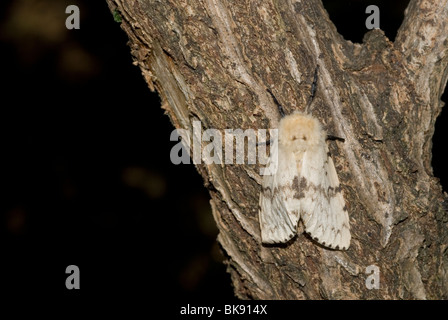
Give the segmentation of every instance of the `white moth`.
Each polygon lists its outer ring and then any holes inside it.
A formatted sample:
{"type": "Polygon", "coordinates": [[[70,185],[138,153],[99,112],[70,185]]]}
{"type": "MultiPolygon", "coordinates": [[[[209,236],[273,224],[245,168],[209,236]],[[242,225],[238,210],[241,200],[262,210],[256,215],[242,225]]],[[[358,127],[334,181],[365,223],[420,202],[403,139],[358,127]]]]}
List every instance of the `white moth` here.
{"type": "Polygon", "coordinates": [[[284,116],[280,121],[278,135],[278,148],[271,148],[270,162],[277,158],[278,164],[276,173],[263,176],[263,187],[260,197],[260,210],[259,214],[262,242],[269,244],[286,242],[295,236],[299,219],[302,219],[306,232],[316,241],[326,247],[345,250],[349,247],[351,238],[348,215],[335,167],[332,159],[329,154],[326,142],[326,134],[318,120],[309,114],[298,112],[284,116]]]}

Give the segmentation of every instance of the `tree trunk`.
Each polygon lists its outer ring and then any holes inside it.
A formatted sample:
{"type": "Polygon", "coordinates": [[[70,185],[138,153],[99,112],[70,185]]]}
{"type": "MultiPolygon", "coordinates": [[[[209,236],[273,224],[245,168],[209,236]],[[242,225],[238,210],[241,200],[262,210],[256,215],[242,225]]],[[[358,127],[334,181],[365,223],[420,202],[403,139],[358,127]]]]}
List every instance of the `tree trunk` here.
{"type": "Polygon", "coordinates": [[[200,121],[203,129],[258,129],[277,128],[279,119],[277,107],[267,91],[268,87],[288,112],[304,110],[309,94],[315,66],[320,65],[317,91],[312,112],[329,133],[346,141],[328,141],[349,212],[352,238],[351,247],[346,251],[330,250],[318,245],[302,233],[286,245],[266,246],[261,244],[258,220],[258,201],[261,188],[260,165],[197,164],[197,168],[210,192],[214,217],[219,229],[218,241],[224,249],[236,296],[247,299],[448,299],[448,219],[446,199],[439,182],[433,175],[431,164],[432,139],[435,121],[443,105],[440,99],[448,79],[448,2],[444,0],[411,0],[395,41],[391,43],[380,29],[367,32],[361,45],[346,41],[337,31],[320,1],[182,0],[107,0],[111,10],[122,15],[122,27],[129,36],[132,53],[151,90],[156,89],[174,126],[193,132],[193,121],[200,121]],[[366,268],[373,265],[379,272],[379,289],[368,289],[366,268]]]}

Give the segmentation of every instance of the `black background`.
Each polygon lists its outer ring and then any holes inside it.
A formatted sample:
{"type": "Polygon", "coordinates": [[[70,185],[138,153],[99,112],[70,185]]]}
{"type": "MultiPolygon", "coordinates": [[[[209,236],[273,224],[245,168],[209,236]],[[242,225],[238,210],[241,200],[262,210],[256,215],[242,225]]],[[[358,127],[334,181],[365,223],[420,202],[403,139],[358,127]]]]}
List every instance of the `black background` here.
{"type": "MultiPolygon", "coordinates": [[[[4,0],[0,3],[1,128],[1,228],[0,251],[1,259],[0,290],[10,293],[64,295],[129,295],[150,296],[156,293],[161,300],[174,299],[179,301],[233,299],[230,277],[226,272],[222,254],[216,241],[217,230],[211,214],[208,193],[193,165],[173,165],[168,157],[173,143],[168,139],[173,128],[161,109],[157,94],[150,92],[138,68],[133,66],[126,35],[115,21],[104,1],[4,0]],[[71,4],[79,5],[81,12],[81,30],[66,30],[65,25],[65,7],[71,4]],[[65,268],[73,263],[81,270],[81,290],[66,290],[65,285],[65,268]]],[[[354,42],[361,42],[365,31],[365,8],[372,3],[378,5],[381,11],[381,27],[392,41],[401,22],[407,1],[323,1],[339,32],[354,42]]],[[[447,120],[444,111],[437,122],[433,153],[434,172],[447,190],[446,157],[443,152],[447,120]]]]}

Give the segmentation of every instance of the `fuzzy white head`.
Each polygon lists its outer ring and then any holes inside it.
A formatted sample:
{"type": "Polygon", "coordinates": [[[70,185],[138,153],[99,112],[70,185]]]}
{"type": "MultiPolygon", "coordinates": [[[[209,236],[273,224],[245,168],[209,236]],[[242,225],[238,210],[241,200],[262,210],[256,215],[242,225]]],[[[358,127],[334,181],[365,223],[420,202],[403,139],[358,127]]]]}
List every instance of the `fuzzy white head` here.
{"type": "Polygon", "coordinates": [[[297,111],[282,118],[279,125],[279,144],[294,152],[298,151],[302,152],[306,149],[321,145],[325,142],[326,135],[317,119],[308,114],[297,111]]]}

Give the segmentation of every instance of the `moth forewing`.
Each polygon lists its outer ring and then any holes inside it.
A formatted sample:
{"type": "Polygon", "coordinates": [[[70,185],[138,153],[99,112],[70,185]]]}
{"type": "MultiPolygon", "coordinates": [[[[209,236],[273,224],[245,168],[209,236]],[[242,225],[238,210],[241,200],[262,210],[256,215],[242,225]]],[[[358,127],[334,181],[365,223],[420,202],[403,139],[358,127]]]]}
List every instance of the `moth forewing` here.
{"type": "Polygon", "coordinates": [[[300,205],[298,200],[294,200],[291,194],[293,190],[289,176],[294,175],[298,175],[297,168],[289,165],[294,159],[294,154],[283,149],[280,145],[277,149],[279,154],[283,154],[280,158],[275,154],[271,154],[271,159],[278,161],[276,173],[269,175],[265,175],[263,179],[263,188],[260,197],[260,206],[259,215],[262,243],[282,243],[291,239],[296,233],[297,222],[299,218],[298,211],[293,208],[300,205]]]}

